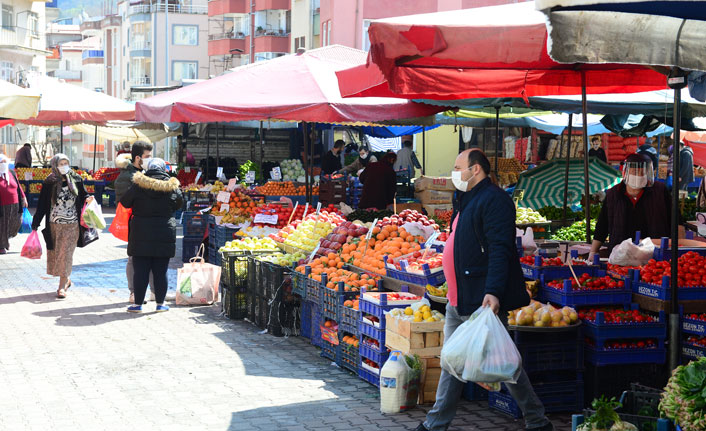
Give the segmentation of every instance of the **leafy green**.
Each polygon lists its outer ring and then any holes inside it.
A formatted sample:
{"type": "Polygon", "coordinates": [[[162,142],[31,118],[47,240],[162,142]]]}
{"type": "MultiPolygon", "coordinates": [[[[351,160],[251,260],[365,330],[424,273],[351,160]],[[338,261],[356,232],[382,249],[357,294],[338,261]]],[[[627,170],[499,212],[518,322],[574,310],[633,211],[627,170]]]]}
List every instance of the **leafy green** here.
{"type": "Polygon", "coordinates": [[[659,405],[660,413],[665,417],[671,419],[685,431],[706,431],[706,417],[704,413],[706,406],[706,358],[702,358],[687,365],[677,367],[668,382],[659,405]]]}

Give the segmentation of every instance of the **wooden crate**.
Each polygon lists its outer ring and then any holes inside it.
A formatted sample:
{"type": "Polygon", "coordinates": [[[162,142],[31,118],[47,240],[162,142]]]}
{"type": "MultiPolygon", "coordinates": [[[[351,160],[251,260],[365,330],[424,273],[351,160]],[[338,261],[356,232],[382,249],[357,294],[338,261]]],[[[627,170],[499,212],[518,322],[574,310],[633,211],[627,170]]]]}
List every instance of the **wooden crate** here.
{"type": "Polygon", "coordinates": [[[436,399],[436,393],[441,373],[440,359],[436,357],[432,358],[424,358],[421,360],[422,364],[422,375],[421,377],[418,404],[433,404],[436,399]]]}
{"type": "Polygon", "coordinates": [[[409,320],[398,319],[388,314],[386,317],[386,346],[393,350],[398,350],[406,354],[416,354],[423,358],[430,358],[440,355],[443,344],[443,332],[444,322],[413,322],[409,320]]]}
{"type": "MultiPolygon", "coordinates": [[[[635,293],[633,293],[632,302],[637,303],[642,310],[654,312],[664,311],[669,313],[671,301],[662,300],[635,293]]],[[[679,305],[683,308],[683,313],[702,313],[706,312],[706,300],[686,300],[682,301],[679,301],[679,305]]]]}

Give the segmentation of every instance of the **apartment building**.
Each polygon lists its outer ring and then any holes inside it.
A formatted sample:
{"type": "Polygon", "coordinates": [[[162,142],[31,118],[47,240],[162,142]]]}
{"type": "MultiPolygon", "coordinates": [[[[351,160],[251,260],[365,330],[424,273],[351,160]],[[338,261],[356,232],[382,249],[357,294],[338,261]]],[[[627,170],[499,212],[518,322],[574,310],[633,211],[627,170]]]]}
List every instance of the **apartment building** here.
{"type": "Polygon", "coordinates": [[[292,26],[292,31],[290,39],[290,52],[295,52],[300,48],[311,49],[320,47],[320,0],[292,0],[291,4],[292,26]]]}
{"type": "Polygon", "coordinates": [[[181,84],[184,79],[207,79],[209,61],[207,49],[208,33],[208,8],[206,0],[187,0],[182,2],[157,3],[121,1],[118,5],[118,11],[122,22],[119,35],[112,33],[113,40],[120,44],[119,54],[122,58],[119,65],[120,87],[125,99],[136,100],[143,99],[146,93],[130,90],[140,87],[167,87],[181,84]]]}
{"type": "Polygon", "coordinates": [[[209,28],[208,39],[209,75],[219,75],[231,68],[250,63],[275,58],[291,52],[292,11],[290,7],[290,0],[210,0],[208,4],[209,28]]]}

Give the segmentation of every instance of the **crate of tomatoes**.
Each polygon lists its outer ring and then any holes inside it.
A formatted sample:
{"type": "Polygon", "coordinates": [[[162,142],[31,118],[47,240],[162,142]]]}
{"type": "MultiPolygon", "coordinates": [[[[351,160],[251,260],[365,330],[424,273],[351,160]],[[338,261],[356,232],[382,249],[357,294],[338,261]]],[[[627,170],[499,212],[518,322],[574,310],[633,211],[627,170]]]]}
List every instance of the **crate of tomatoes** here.
{"type": "MultiPolygon", "coordinates": [[[[520,258],[520,261],[524,277],[528,279],[537,280],[543,279],[550,280],[562,279],[572,277],[572,271],[568,264],[558,257],[554,258],[549,258],[538,256],[526,256],[520,258]]],[[[594,277],[600,269],[599,262],[600,257],[596,256],[594,262],[590,266],[587,261],[579,260],[572,256],[571,264],[573,268],[573,274],[580,276],[586,274],[594,277]]]]}
{"type": "Polygon", "coordinates": [[[595,278],[586,273],[577,278],[558,280],[541,280],[540,297],[545,301],[560,305],[573,307],[594,305],[613,304],[629,305],[632,298],[632,292],[623,280],[615,280],[605,275],[605,271],[599,271],[595,278]]]}
{"type": "MultiPolygon", "coordinates": [[[[631,279],[633,293],[663,300],[671,300],[670,280],[671,274],[671,261],[659,261],[652,259],[643,267],[639,270],[634,271],[632,281],[631,279]]],[[[679,300],[700,300],[706,297],[706,258],[694,252],[689,252],[679,257],[678,272],[679,300]]]]}
{"type": "Polygon", "coordinates": [[[628,307],[592,307],[579,310],[579,316],[582,320],[584,325],[584,334],[596,339],[643,337],[651,337],[662,338],[666,337],[666,318],[663,310],[656,317],[639,310],[638,305],[633,303],[628,307]]]}

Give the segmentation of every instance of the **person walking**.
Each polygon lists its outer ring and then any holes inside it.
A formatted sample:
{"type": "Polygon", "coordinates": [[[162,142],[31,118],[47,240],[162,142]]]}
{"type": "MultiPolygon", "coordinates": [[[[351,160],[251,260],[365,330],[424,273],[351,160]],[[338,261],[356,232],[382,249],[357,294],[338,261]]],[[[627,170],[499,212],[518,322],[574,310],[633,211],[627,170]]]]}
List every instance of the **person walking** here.
{"type": "Polygon", "coordinates": [[[59,276],[58,298],[66,298],[67,292],[72,284],[70,277],[72,271],[73,257],[76,246],[82,247],[82,233],[84,228],[79,225],[79,220],[84,204],[94,198],[87,195],[81,176],[72,171],[68,157],[60,153],[53,156],[50,161],[51,173],[42,184],[37,209],[33,218],[32,229],[36,231],[46,215],[45,228],[42,232],[46,243],[47,251],[47,275],[59,276]]]}
{"type": "Polygon", "coordinates": [[[16,236],[21,226],[22,213],[22,209],[28,206],[27,200],[14,170],[9,170],[9,159],[4,155],[0,153],[0,255],[6,254],[9,249],[9,239],[16,236]]]}
{"type": "Polygon", "coordinates": [[[170,258],[174,257],[176,245],[176,221],[173,216],[175,211],[182,206],[182,197],[179,180],[167,174],[164,160],[157,158],[150,158],[147,164],[145,173],[137,172],[132,177],[132,185],[119,202],[126,208],[132,208],[132,216],[129,223],[128,254],[132,258],[134,269],[133,283],[134,291],[134,305],[130,306],[127,311],[141,313],[147,288],[150,272],[152,273],[158,312],[168,311],[169,307],[164,304],[168,286],[167,281],[167,272],[170,258]]]}
{"type": "Polygon", "coordinates": [[[26,143],[15,153],[15,163],[14,161],[15,168],[30,168],[32,165],[32,160],[31,147],[30,143],[26,143]]]}
{"type": "Polygon", "coordinates": [[[381,161],[369,164],[359,177],[363,185],[363,189],[358,207],[363,209],[374,208],[381,210],[385,209],[394,202],[397,184],[397,177],[393,168],[396,158],[396,154],[391,152],[384,155],[381,161]]]}
{"type": "MultiPolygon", "coordinates": [[[[122,154],[116,157],[116,165],[121,171],[115,182],[115,186],[116,201],[120,202],[122,198],[131,186],[134,174],[145,169],[148,161],[152,154],[153,145],[149,143],[138,141],[133,144],[128,154],[122,154]]],[[[129,299],[129,303],[134,303],[134,284],[133,286],[134,270],[133,259],[129,255],[126,267],[126,273],[128,286],[130,294],[129,299]]],[[[150,273],[149,282],[152,298],[154,298],[154,283],[152,275],[150,273]]]]}
{"type": "MultiPolygon", "coordinates": [[[[444,341],[448,340],[459,326],[479,307],[490,307],[505,322],[506,312],[529,304],[530,299],[525,287],[515,241],[515,207],[511,198],[506,192],[492,183],[489,177],[491,163],[480,149],[470,149],[459,153],[451,177],[457,191],[454,201],[451,233],[446,243],[442,267],[449,287],[444,330],[444,341]]],[[[465,384],[442,369],[436,395],[436,402],[416,431],[437,431],[446,430],[452,421],[465,384]]],[[[516,384],[505,384],[508,390],[519,406],[524,416],[526,429],[534,431],[553,431],[553,424],[546,418],[543,405],[535,393],[524,368],[516,384]]]]}

